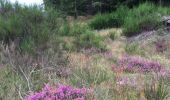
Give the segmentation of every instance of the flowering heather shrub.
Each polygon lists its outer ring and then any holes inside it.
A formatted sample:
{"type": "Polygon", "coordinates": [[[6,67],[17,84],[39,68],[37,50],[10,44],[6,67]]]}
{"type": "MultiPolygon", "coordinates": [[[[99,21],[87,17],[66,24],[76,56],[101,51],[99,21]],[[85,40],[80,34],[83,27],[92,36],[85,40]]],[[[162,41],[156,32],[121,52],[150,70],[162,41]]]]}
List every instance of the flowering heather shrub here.
{"type": "MultiPolygon", "coordinates": [[[[140,57],[130,56],[125,56],[127,57],[123,57],[120,61],[118,67],[119,68],[123,69],[121,68],[123,68],[124,71],[131,72],[159,72],[161,70],[162,66],[161,67],[160,63],[144,59],[140,57]]],[[[113,68],[114,72],[116,68],[113,68]]]]}
{"type": "Polygon", "coordinates": [[[78,88],[74,88],[70,86],[60,85],[57,87],[51,87],[50,85],[46,84],[44,88],[39,92],[36,92],[31,94],[27,96],[26,96],[24,100],[84,100],[85,98],[86,93],[87,95],[87,89],[85,88],[80,89],[78,88]]]}

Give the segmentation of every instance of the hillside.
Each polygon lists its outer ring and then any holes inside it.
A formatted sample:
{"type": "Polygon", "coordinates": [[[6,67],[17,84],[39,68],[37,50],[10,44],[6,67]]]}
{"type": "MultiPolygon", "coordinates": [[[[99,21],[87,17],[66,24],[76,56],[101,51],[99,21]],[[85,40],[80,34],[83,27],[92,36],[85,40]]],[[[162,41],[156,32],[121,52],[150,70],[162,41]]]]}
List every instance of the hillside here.
{"type": "MultiPolygon", "coordinates": [[[[72,7],[69,2],[62,1],[69,4],[70,10],[62,5],[58,6],[55,8],[50,8],[43,9],[36,5],[28,6],[24,6],[17,3],[13,4],[2,0],[0,3],[0,71],[0,100],[81,100],[170,100],[170,16],[170,8],[166,6],[161,6],[150,2],[129,3],[126,5],[121,5],[113,3],[116,8],[111,12],[107,12],[93,13],[96,15],[79,16],[75,17],[70,11],[72,7]]],[[[87,0],[85,0],[85,4],[81,2],[82,8],[87,4],[91,4],[87,0]]],[[[103,10],[107,10],[105,7],[103,10]]],[[[77,9],[81,11],[83,9],[77,9]]]]}

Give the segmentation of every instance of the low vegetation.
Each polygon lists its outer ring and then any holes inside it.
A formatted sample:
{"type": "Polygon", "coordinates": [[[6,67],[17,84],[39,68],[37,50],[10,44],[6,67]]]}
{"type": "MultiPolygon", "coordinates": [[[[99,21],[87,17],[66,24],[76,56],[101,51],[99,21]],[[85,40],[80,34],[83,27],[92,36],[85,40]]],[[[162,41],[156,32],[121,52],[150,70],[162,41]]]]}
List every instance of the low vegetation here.
{"type": "Polygon", "coordinates": [[[129,8],[125,6],[122,6],[120,7],[115,11],[111,13],[105,14],[99,14],[94,17],[90,23],[89,26],[93,28],[94,29],[101,29],[115,27],[121,27],[123,25],[125,16],[127,16],[128,10],[129,8]]]}
{"type": "Polygon", "coordinates": [[[0,100],[72,100],[169,100],[170,92],[170,65],[170,57],[169,50],[170,44],[169,39],[170,35],[168,34],[169,30],[162,23],[162,16],[170,14],[170,7],[160,6],[150,2],[141,3],[137,0],[137,3],[123,2],[116,3],[110,1],[108,8],[102,4],[104,3],[96,2],[94,6],[87,0],[83,0],[76,6],[77,1],[76,0],[72,6],[72,3],[61,0],[59,4],[54,3],[53,7],[49,7],[50,4],[46,4],[44,9],[37,5],[27,6],[21,5],[17,3],[13,4],[5,0],[0,0],[0,81],[0,100]],[[95,7],[93,14],[99,13],[90,19],[79,20],[77,15],[87,7],[95,7]],[[67,3],[68,6],[63,6],[62,2],[67,3]],[[73,8],[78,11],[71,12],[73,8]],[[75,8],[79,5],[83,6],[79,8],[75,8]],[[77,20],[73,18],[77,16],[77,20]],[[112,8],[111,4],[115,6],[112,8]]]}
{"type": "Polygon", "coordinates": [[[122,6],[120,7],[115,11],[111,13],[107,14],[100,14],[95,16],[90,23],[90,26],[95,29],[99,29],[115,27],[122,27],[124,30],[124,35],[129,37],[132,36],[139,34],[140,32],[157,29],[161,27],[162,26],[161,19],[162,21],[162,16],[170,14],[169,13],[169,8],[167,7],[158,7],[151,3],[145,2],[147,3],[140,4],[139,6],[135,7],[132,9],[130,9],[127,7],[122,6]]]}

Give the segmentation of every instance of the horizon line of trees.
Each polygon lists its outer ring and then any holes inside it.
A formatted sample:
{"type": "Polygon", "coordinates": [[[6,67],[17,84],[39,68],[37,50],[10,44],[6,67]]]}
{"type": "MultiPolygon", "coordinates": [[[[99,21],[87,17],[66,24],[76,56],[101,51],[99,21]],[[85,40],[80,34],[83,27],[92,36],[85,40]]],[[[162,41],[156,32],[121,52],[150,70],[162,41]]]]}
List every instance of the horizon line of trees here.
{"type": "Polygon", "coordinates": [[[76,18],[80,15],[93,15],[97,13],[104,13],[113,11],[117,8],[122,5],[127,6],[130,8],[131,8],[144,2],[152,2],[156,4],[160,5],[160,6],[169,4],[170,2],[169,0],[43,0],[45,5],[45,8],[51,8],[51,7],[61,12],[65,15],[70,15],[75,17],[76,18]]]}

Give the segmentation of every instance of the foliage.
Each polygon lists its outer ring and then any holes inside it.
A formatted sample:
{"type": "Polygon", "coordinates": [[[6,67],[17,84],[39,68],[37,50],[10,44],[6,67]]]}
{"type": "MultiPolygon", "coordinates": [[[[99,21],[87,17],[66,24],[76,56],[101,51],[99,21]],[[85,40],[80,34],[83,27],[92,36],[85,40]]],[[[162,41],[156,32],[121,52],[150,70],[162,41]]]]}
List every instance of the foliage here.
{"type": "Polygon", "coordinates": [[[125,19],[123,27],[124,27],[124,34],[127,36],[132,36],[140,33],[140,32],[154,29],[159,26],[160,22],[160,17],[158,13],[154,11],[157,11],[157,9],[155,5],[153,4],[147,3],[143,3],[145,4],[140,4],[139,6],[134,8],[129,11],[126,18],[125,19]]]}
{"type": "MultiPolygon", "coordinates": [[[[146,44],[142,45],[134,43],[126,44],[126,47],[124,48],[124,42],[130,42],[125,40],[125,38],[120,38],[113,43],[113,41],[108,40],[109,37],[114,40],[118,35],[114,32],[110,32],[110,36],[104,40],[105,36],[96,34],[98,32],[90,28],[99,29],[113,27],[123,27],[126,35],[126,31],[128,36],[133,36],[135,32],[140,32],[156,28],[159,26],[159,21],[161,16],[169,14],[169,8],[156,6],[149,3],[141,4],[139,6],[133,7],[139,3],[145,1],[145,0],[100,0],[50,0],[57,4],[56,9],[48,8],[44,10],[37,6],[25,6],[17,4],[12,4],[6,1],[0,0],[0,26],[0,40],[2,43],[0,46],[0,99],[5,100],[20,100],[48,99],[53,100],[57,99],[66,100],[114,100],[112,99],[121,100],[136,100],[140,99],[143,100],[147,99],[160,100],[166,99],[169,94],[169,78],[170,72],[168,68],[169,62],[169,58],[165,56],[165,53],[156,53],[154,49],[152,54],[143,51],[151,48],[145,48],[146,44]],[[75,14],[76,16],[90,9],[92,4],[94,8],[94,13],[99,12],[101,13],[93,26],[84,22],[78,22],[74,20],[70,22],[67,20],[66,16],[75,14]],[[133,55],[144,55],[156,60],[151,60],[136,56],[121,56],[126,52],[133,55]],[[133,1],[132,6],[125,6],[119,7],[116,11],[109,14],[111,10],[120,5],[126,5],[126,2],[131,2],[133,1]],[[163,78],[165,81],[150,79],[150,75],[159,79],[163,78]],[[111,48],[105,52],[106,47],[104,43],[108,43],[107,46],[111,48]],[[43,88],[44,83],[50,83],[43,88]],[[57,85],[48,85],[50,84],[59,84],[57,85]],[[108,12],[105,14],[101,14],[104,12],[108,12]],[[157,56],[160,58],[152,58],[157,56]],[[150,85],[145,88],[148,83],[150,85]],[[155,23],[150,22],[155,20],[155,23]],[[76,50],[73,52],[70,50],[76,50]]],[[[161,39],[163,34],[158,36],[154,34],[154,39],[158,38],[161,41],[153,42],[158,51],[167,51],[170,42],[161,39]]],[[[148,42],[152,44],[152,40],[148,42]]],[[[107,32],[113,30],[106,30],[107,32]]],[[[95,18],[91,21],[93,22],[95,18]]],[[[167,39],[168,34],[166,34],[167,39]]]]}
{"type": "Polygon", "coordinates": [[[158,7],[155,5],[151,3],[146,2],[146,3],[141,4],[137,7],[135,7],[129,11],[126,18],[125,19],[123,27],[124,29],[124,34],[127,36],[133,36],[139,34],[140,32],[156,29],[162,26],[161,21],[161,17],[165,15],[168,15],[170,10],[168,7],[158,7]]]}
{"type": "Polygon", "coordinates": [[[114,27],[123,27],[124,29],[124,34],[127,36],[132,36],[140,33],[141,32],[155,29],[159,27],[161,27],[161,16],[170,14],[169,13],[169,8],[167,7],[158,7],[154,4],[147,2],[143,3],[138,5],[140,6],[135,6],[135,7],[130,9],[126,6],[120,6],[117,10],[110,13],[103,14],[99,14],[94,17],[89,24],[89,26],[95,29],[100,29],[114,27]]]}
{"type": "Polygon", "coordinates": [[[80,24],[82,23],[75,22],[70,24],[67,22],[66,21],[60,29],[60,31],[59,31],[62,36],[78,36],[84,34],[85,34],[90,31],[91,31],[89,27],[86,25],[80,24]]]}
{"type": "Polygon", "coordinates": [[[52,34],[51,32],[52,32],[58,28],[57,26],[59,21],[56,21],[58,17],[58,15],[56,12],[50,11],[50,10],[46,12],[47,15],[43,12],[41,8],[35,5],[31,6],[23,6],[16,3],[17,4],[10,4],[9,2],[5,1],[0,3],[1,7],[0,22],[1,22],[0,27],[0,40],[3,41],[4,41],[9,44],[12,41],[17,42],[17,43],[23,51],[28,49],[29,52],[33,50],[34,49],[36,49],[35,46],[39,47],[39,44],[45,44],[49,39],[52,34]],[[29,50],[29,49],[33,49],[31,50],[29,50]]]}
{"type": "MultiPolygon", "coordinates": [[[[72,49],[76,50],[85,49],[83,48],[88,49],[94,47],[100,49],[104,49],[104,44],[102,44],[102,42],[103,38],[101,36],[97,36],[97,34],[92,31],[88,26],[81,23],[76,22],[74,23],[70,23],[72,24],[66,23],[62,26],[61,27],[59,30],[59,34],[62,36],[66,36],[66,37],[71,39],[71,38],[73,39],[69,41],[74,43],[71,44],[73,48],[72,49]],[[75,49],[76,48],[78,49],[75,49]]],[[[68,43],[66,44],[65,45],[66,49],[68,47],[68,43]]]]}
{"type": "Polygon", "coordinates": [[[115,12],[104,14],[99,14],[95,16],[92,20],[89,25],[93,28],[96,29],[100,29],[114,27],[121,27],[123,25],[124,21],[124,17],[127,15],[129,8],[125,6],[122,6],[118,8],[115,12]]]}
{"type": "Polygon", "coordinates": [[[132,8],[135,6],[139,5],[141,3],[148,1],[148,2],[152,2],[156,4],[161,4],[159,5],[165,4],[165,5],[169,3],[169,1],[167,0],[160,0],[163,2],[161,2],[158,0],[44,0],[45,6],[45,8],[52,7],[56,9],[57,10],[61,11],[63,13],[70,15],[77,15],[75,16],[82,15],[89,15],[99,13],[104,13],[113,11],[118,7],[121,5],[124,5],[129,7],[132,8]]]}
{"type": "Polygon", "coordinates": [[[79,49],[79,48],[83,48],[88,49],[94,47],[98,48],[99,49],[103,50],[107,49],[105,48],[103,43],[102,42],[103,38],[100,36],[98,36],[94,33],[90,31],[87,31],[87,32],[76,37],[75,44],[77,48],[78,46],[78,51],[79,49]]]}

